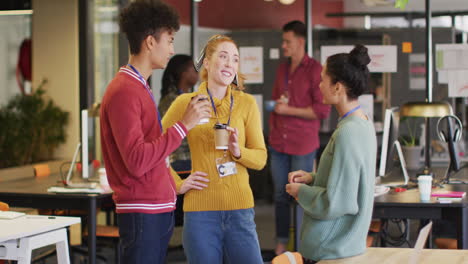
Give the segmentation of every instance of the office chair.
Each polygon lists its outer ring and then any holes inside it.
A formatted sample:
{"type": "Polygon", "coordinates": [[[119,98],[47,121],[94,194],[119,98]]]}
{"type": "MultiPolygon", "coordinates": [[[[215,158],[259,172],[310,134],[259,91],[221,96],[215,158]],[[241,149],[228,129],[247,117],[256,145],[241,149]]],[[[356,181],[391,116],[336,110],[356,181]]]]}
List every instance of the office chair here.
{"type": "Polygon", "coordinates": [[[369,228],[368,235],[366,239],[366,246],[369,247],[373,246],[376,243],[378,243],[378,241],[374,241],[380,237],[381,227],[381,223],[380,219],[378,220],[372,220],[369,228]]]}
{"type": "Polygon", "coordinates": [[[0,203],[0,211],[9,211],[9,205],[5,203],[1,202],[0,203]]]}
{"type": "Polygon", "coordinates": [[[438,249],[458,249],[458,243],[457,239],[449,238],[436,238],[435,241],[434,241],[438,249]]]}

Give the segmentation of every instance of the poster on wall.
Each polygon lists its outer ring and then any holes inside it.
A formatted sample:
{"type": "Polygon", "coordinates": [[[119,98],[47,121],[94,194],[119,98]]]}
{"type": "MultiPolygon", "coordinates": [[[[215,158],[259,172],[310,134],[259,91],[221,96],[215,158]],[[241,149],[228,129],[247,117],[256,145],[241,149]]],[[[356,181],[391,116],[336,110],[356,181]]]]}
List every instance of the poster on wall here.
{"type": "Polygon", "coordinates": [[[245,84],[262,84],[264,80],[263,79],[263,47],[239,47],[240,57],[240,70],[242,74],[246,77],[245,84]]]}
{"type": "MultiPolygon", "coordinates": [[[[368,67],[370,72],[397,72],[397,45],[366,45],[371,61],[368,67]]],[[[332,55],[339,53],[348,53],[355,47],[351,45],[343,45],[341,46],[321,46],[321,63],[325,64],[327,58],[332,55]]]]}
{"type": "Polygon", "coordinates": [[[436,68],[440,76],[441,75],[447,75],[448,91],[448,97],[468,97],[468,44],[436,44],[436,68]]]}
{"type": "Polygon", "coordinates": [[[411,90],[425,90],[426,86],[426,61],[425,54],[423,53],[414,53],[409,55],[409,86],[411,90]]]}
{"type": "Polygon", "coordinates": [[[448,96],[451,97],[468,97],[468,71],[466,70],[451,70],[449,71],[448,72],[448,96]]]}

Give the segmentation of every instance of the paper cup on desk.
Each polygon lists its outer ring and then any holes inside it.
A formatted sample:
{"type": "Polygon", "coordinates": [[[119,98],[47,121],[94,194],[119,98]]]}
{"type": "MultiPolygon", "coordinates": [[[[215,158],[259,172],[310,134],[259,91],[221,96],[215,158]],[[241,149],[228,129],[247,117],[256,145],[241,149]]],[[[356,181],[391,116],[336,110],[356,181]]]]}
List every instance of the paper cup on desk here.
{"type": "Polygon", "coordinates": [[[98,171],[100,184],[102,189],[105,190],[110,190],[110,186],[109,185],[105,168],[100,168],[98,171]]]}
{"type": "Polygon", "coordinates": [[[431,196],[432,184],[432,176],[423,175],[418,177],[418,188],[420,193],[420,197],[421,201],[429,201],[431,196]]]}

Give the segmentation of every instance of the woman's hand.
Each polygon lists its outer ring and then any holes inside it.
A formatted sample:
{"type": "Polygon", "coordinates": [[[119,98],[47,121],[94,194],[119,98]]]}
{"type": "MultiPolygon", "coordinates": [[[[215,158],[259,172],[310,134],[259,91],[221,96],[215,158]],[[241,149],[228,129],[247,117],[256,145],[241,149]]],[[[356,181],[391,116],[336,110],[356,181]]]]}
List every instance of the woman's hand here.
{"type": "Polygon", "coordinates": [[[183,182],[181,186],[178,194],[183,194],[192,189],[201,190],[208,186],[203,182],[210,182],[208,181],[210,180],[205,177],[209,175],[206,173],[197,171],[188,176],[183,182]]]}
{"type": "Polygon", "coordinates": [[[299,171],[290,172],[288,175],[288,182],[291,183],[300,183],[309,184],[311,183],[313,179],[311,174],[307,172],[302,170],[297,170],[299,171]]]}
{"type": "Polygon", "coordinates": [[[298,195],[300,187],[303,184],[301,183],[288,183],[290,184],[286,184],[286,192],[296,199],[297,200],[298,195]]]}
{"type": "Polygon", "coordinates": [[[230,133],[228,145],[228,148],[232,155],[237,159],[241,157],[241,153],[238,142],[238,132],[237,128],[228,127],[226,128],[230,133]]]}

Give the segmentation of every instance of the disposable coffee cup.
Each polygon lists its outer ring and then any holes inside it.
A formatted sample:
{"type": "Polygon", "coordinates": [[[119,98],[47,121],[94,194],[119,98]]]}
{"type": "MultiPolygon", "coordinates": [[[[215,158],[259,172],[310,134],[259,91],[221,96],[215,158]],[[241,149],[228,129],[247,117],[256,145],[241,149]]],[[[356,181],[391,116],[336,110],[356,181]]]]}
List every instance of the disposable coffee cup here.
{"type": "Polygon", "coordinates": [[[227,129],[226,130],[227,126],[226,124],[217,124],[214,126],[215,132],[215,148],[218,150],[226,150],[228,149],[229,133],[227,129]]]}
{"type": "Polygon", "coordinates": [[[432,176],[424,175],[417,177],[418,181],[418,188],[420,193],[420,197],[421,201],[429,201],[430,199],[432,188],[432,176]]]}
{"type": "Polygon", "coordinates": [[[110,189],[105,168],[99,168],[99,170],[98,171],[100,184],[102,189],[107,190],[105,189],[110,189]]]}
{"type": "MultiPolygon", "coordinates": [[[[199,120],[198,125],[206,124],[209,123],[209,118],[203,118],[199,120]]],[[[203,101],[208,100],[208,98],[199,98],[198,101],[203,101]]]]}

